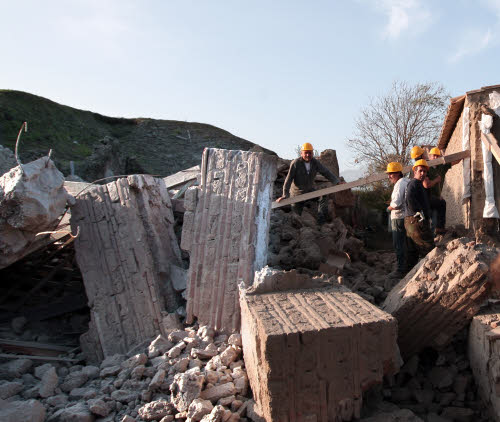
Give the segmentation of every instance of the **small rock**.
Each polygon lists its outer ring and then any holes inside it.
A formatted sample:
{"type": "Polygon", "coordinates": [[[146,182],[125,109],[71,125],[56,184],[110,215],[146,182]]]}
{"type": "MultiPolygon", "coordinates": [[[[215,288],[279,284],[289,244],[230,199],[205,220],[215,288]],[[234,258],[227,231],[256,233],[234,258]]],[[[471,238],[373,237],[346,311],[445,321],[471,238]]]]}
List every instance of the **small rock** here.
{"type": "Polygon", "coordinates": [[[242,339],[241,334],[237,333],[233,333],[228,339],[228,343],[231,345],[241,347],[242,345],[242,339]]]}
{"type": "Polygon", "coordinates": [[[182,341],[180,341],[180,342],[170,349],[168,353],[167,352],[168,357],[172,359],[178,357],[181,353],[184,348],[185,350],[186,344],[182,341]]]}
{"type": "Polygon", "coordinates": [[[132,369],[137,366],[140,365],[144,365],[148,361],[148,357],[143,353],[139,354],[137,354],[122,362],[121,367],[123,368],[132,369]]]}
{"type": "Polygon", "coordinates": [[[210,401],[198,398],[194,400],[189,406],[187,415],[190,420],[194,422],[201,421],[202,417],[210,413],[214,407],[210,401]]]}
{"type": "Polygon", "coordinates": [[[0,379],[8,380],[12,380],[16,378],[20,378],[21,376],[29,371],[33,364],[32,360],[21,358],[23,359],[16,359],[0,365],[0,379]]]}
{"type": "Polygon", "coordinates": [[[224,397],[235,395],[237,391],[234,384],[231,382],[229,382],[224,384],[215,386],[207,389],[201,392],[200,397],[203,399],[212,401],[213,403],[219,400],[224,397]]]}
{"type": "Polygon", "coordinates": [[[44,372],[40,382],[39,393],[40,397],[47,398],[53,395],[54,391],[57,386],[59,382],[59,378],[54,367],[52,366],[44,372]]]}
{"type": "Polygon", "coordinates": [[[212,410],[210,414],[204,416],[201,420],[201,422],[221,422],[225,411],[224,407],[217,405],[212,410]]]}
{"type": "Polygon", "coordinates": [[[172,415],[174,413],[174,409],[172,404],[165,400],[157,400],[146,404],[139,409],[138,413],[141,418],[146,421],[159,420],[168,415],[172,415]]]}
{"type": "Polygon", "coordinates": [[[94,417],[88,408],[84,403],[79,402],[72,406],[59,410],[52,415],[47,421],[70,422],[94,422],[95,418],[94,417]]]}
{"type": "Polygon", "coordinates": [[[92,400],[88,400],[88,403],[89,409],[92,413],[97,415],[100,416],[105,417],[110,413],[110,409],[102,399],[90,399],[92,400]]]}
{"type": "Polygon", "coordinates": [[[15,381],[13,382],[1,382],[0,380],[0,399],[6,399],[15,395],[22,391],[24,387],[23,383],[15,381]]]}
{"type": "Polygon", "coordinates": [[[150,359],[156,357],[165,353],[173,346],[173,343],[166,339],[160,334],[151,343],[148,348],[148,355],[150,359]]]}
{"type": "Polygon", "coordinates": [[[51,368],[54,368],[54,366],[48,363],[35,367],[34,372],[35,377],[41,380],[45,372],[51,368]]]}
{"type": "Polygon", "coordinates": [[[89,380],[95,379],[99,377],[100,373],[100,369],[98,367],[90,365],[89,365],[82,368],[82,373],[86,374],[89,380]]]}
{"type": "Polygon", "coordinates": [[[60,389],[64,392],[68,393],[72,390],[81,386],[87,382],[88,376],[84,373],[80,371],[75,372],[71,372],[65,377],[64,382],[60,385],[60,389]]]}
{"type": "Polygon", "coordinates": [[[117,365],[113,366],[108,366],[101,370],[100,375],[101,378],[105,378],[111,376],[115,376],[122,370],[121,366],[117,365]]]}
{"type": "Polygon", "coordinates": [[[165,370],[159,370],[155,375],[151,381],[148,387],[149,390],[152,391],[156,389],[162,384],[164,380],[166,375],[165,370]]]}
{"type": "Polygon", "coordinates": [[[193,400],[199,397],[204,380],[204,376],[200,372],[198,368],[193,368],[181,374],[176,374],[170,387],[171,395],[171,401],[179,412],[186,411],[193,400]]]}
{"type": "Polygon", "coordinates": [[[26,401],[0,402],[0,420],[3,422],[19,422],[23,421],[36,422],[44,422],[46,415],[46,411],[44,406],[37,400],[30,400],[26,401]]]}
{"type": "Polygon", "coordinates": [[[107,367],[114,366],[120,366],[123,361],[127,360],[125,356],[120,354],[116,354],[111,356],[104,359],[100,366],[101,370],[107,367]]]}

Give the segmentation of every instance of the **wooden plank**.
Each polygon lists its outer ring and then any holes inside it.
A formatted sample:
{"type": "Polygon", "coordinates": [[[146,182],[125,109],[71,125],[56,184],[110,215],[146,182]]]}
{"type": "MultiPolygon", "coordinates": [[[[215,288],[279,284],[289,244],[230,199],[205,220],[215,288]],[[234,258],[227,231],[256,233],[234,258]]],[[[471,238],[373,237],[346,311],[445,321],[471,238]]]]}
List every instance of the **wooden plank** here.
{"type": "Polygon", "coordinates": [[[200,172],[200,166],[199,165],[186,169],[164,178],[163,179],[167,187],[168,188],[172,188],[176,186],[197,178],[197,176],[200,172]]]}
{"type": "MultiPolygon", "coordinates": [[[[355,181],[337,185],[323,189],[318,190],[301,195],[296,196],[292,198],[288,198],[283,200],[278,203],[276,201],[272,203],[272,209],[283,207],[283,206],[308,200],[318,197],[338,192],[376,182],[387,178],[387,173],[381,173],[373,174],[367,177],[361,178],[355,181]]],[[[428,165],[432,167],[442,164],[454,162],[470,156],[470,150],[468,150],[440,157],[434,160],[427,161],[428,165]]],[[[403,168],[403,173],[406,173],[412,170],[412,164],[403,168]]]]}
{"type": "Polygon", "coordinates": [[[496,139],[491,133],[485,135],[482,131],[481,133],[481,137],[482,141],[488,148],[496,159],[499,164],[500,164],[500,148],[496,139]]]}
{"type": "Polygon", "coordinates": [[[51,356],[57,356],[63,353],[68,353],[73,348],[64,346],[34,342],[18,341],[16,340],[0,339],[0,346],[3,350],[8,351],[14,353],[21,353],[30,355],[51,356]]]}
{"type": "Polygon", "coordinates": [[[68,362],[72,363],[76,363],[81,361],[84,359],[74,359],[58,357],[41,356],[23,355],[8,354],[0,353],[0,358],[13,359],[28,359],[32,360],[53,361],[68,362]]]}

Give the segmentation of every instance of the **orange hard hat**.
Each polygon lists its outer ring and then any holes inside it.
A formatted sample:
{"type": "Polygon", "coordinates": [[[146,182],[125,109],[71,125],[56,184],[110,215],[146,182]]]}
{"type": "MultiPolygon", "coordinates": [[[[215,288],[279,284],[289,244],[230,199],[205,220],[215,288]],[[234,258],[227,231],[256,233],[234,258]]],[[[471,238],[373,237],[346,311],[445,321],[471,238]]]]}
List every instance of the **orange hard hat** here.
{"type": "Polygon", "coordinates": [[[301,150],[302,151],[312,151],[314,150],[312,144],[307,142],[303,144],[302,143],[301,150]]]}

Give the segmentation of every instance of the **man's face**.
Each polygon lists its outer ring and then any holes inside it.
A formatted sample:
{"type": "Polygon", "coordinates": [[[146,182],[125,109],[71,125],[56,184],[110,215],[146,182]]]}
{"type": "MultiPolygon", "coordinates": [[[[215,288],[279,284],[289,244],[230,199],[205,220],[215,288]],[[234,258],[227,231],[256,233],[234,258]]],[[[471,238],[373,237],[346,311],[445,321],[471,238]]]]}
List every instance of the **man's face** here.
{"type": "Polygon", "coordinates": [[[309,162],[313,157],[313,151],[308,151],[302,150],[301,152],[301,156],[304,161],[309,162]]]}
{"type": "Polygon", "coordinates": [[[439,155],[431,154],[429,154],[429,159],[432,160],[439,158],[439,155]]]}
{"type": "Polygon", "coordinates": [[[399,179],[399,173],[397,172],[390,172],[392,173],[388,173],[388,178],[391,184],[395,184],[399,179]]]}
{"type": "Polygon", "coordinates": [[[427,174],[428,168],[423,166],[418,166],[413,170],[414,174],[414,178],[418,180],[423,181],[425,178],[427,174]]]}

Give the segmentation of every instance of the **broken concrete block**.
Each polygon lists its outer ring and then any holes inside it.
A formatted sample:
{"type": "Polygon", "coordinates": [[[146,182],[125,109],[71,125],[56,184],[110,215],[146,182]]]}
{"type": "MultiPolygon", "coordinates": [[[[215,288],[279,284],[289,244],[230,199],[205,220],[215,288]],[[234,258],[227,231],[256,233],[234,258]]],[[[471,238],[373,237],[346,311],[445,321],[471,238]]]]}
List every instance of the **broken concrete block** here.
{"type": "Polygon", "coordinates": [[[22,391],[24,387],[23,383],[21,382],[16,381],[10,382],[4,381],[6,382],[0,382],[0,399],[6,399],[15,395],[22,391]]]}
{"type": "Polygon", "coordinates": [[[254,271],[258,270],[264,266],[267,260],[268,231],[270,216],[272,187],[276,174],[276,157],[262,153],[213,149],[205,149],[202,159],[201,182],[197,196],[196,210],[192,216],[185,212],[181,245],[190,251],[190,265],[187,284],[187,322],[191,323],[196,317],[201,325],[208,325],[213,328],[232,332],[240,330],[240,315],[238,303],[238,282],[242,281],[247,287],[252,283],[254,271]]]}
{"type": "Polygon", "coordinates": [[[199,368],[193,368],[181,374],[176,374],[173,382],[170,387],[171,395],[171,400],[176,409],[181,412],[187,410],[192,401],[200,396],[201,391],[204,380],[204,375],[201,374],[199,368]]]}
{"type": "MultiPolygon", "coordinates": [[[[47,398],[53,395],[54,391],[57,386],[59,382],[59,378],[54,367],[50,367],[47,371],[45,371],[41,379],[39,391],[39,395],[43,398],[47,398]]],[[[88,377],[85,375],[86,379],[88,377]]]]}
{"type": "Polygon", "coordinates": [[[234,395],[237,393],[234,383],[228,381],[228,383],[217,385],[202,391],[200,395],[201,399],[209,400],[214,403],[222,398],[234,395]]]}
{"type": "Polygon", "coordinates": [[[187,417],[188,415],[188,421],[195,422],[200,421],[202,417],[210,413],[214,407],[210,401],[201,399],[197,399],[193,400],[189,407],[187,417]]]}
{"type": "Polygon", "coordinates": [[[362,393],[374,384],[381,383],[385,374],[394,374],[399,368],[400,360],[396,342],[396,319],[377,308],[342,286],[327,287],[249,295],[242,292],[240,300],[242,316],[242,335],[245,365],[254,396],[266,420],[291,420],[300,418],[304,420],[349,420],[353,417],[359,417],[362,401],[362,393]]]}
{"type": "Polygon", "coordinates": [[[468,340],[468,355],[471,367],[479,393],[484,402],[490,407],[491,414],[495,416],[495,421],[500,421],[500,326],[497,326],[500,319],[500,306],[494,305],[481,311],[478,315],[474,316],[470,324],[468,340]]]}
{"type": "Polygon", "coordinates": [[[21,421],[40,422],[45,421],[46,411],[42,403],[37,400],[17,401],[9,402],[0,400],[0,420],[3,422],[17,422],[21,421]]]}
{"type": "Polygon", "coordinates": [[[152,421],[150,420],[158,421],[164,417],[168,415],[174,414],[174,408],[172,404],[165,400],[160,399],[146,404],[139,409],[138,413],[141,418],[146,421],[152,421]]]}
{"type": "Polygon", "coordinates": [[[71,421],[88,422],[92,422],[96,419],[88,408],[85,403],[77,402],[76,404],[60,410],[54,413],[50,419],[56,421],[71,421]]]}
{"type": "Polygon", "coordinates": [[[495,248],[473,242],[466,238],[461,238],[450,241],[445,249],[436,248],[417,264],[410,273],[393,288],[381,308],[398,319],[398,342],[402,355],[406,359],[426,347],[431,346],[438,349],[443,347],[452,339],[453,335],[466,326],[470,320],[479,310],[481,304],[488,294],[491,286],[488,278],[489,264],[497,255],[495,248]]]}
{"type": "Polygon", "coordinates": [[[44,157],[30,163],[15,167],[0,177],[0,268],[4,268],[37,249],[36,244],[43,244],[43,236],[37,238],[36,233],[54,230],[57,225],[61,216],[64,212],[68,201],[72,202],[72,197],[68,195],[63,186],[64,180],[63,174],[57,169],[49,157],[44,157]]]}
{"type": "Polygon", "coordinates": [[[160,333],[166,335],[162,322],[164,315],[177,309],[181,299],[174,289],[170,277],[170,264],[182,266],[181,256],[173,228],[174,220],[169,196],[163,180],[143,175],[132,175],[85,192],[79,196],[72,210],[71,223],[74,231],[79,225],[81,234],[75,241],[76,258],[82,274],[89,303],[91,318],[88,334],[81,339],[82,350],[95,361],[116,353],[126,353],[135,346],[151,339],[160,333]]]}

